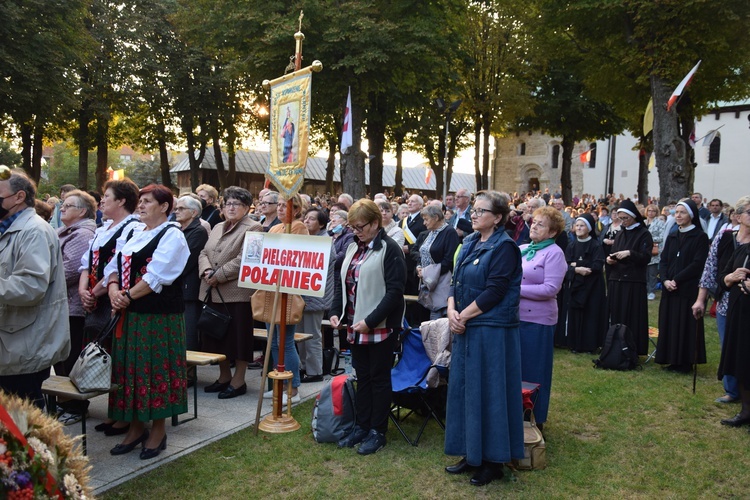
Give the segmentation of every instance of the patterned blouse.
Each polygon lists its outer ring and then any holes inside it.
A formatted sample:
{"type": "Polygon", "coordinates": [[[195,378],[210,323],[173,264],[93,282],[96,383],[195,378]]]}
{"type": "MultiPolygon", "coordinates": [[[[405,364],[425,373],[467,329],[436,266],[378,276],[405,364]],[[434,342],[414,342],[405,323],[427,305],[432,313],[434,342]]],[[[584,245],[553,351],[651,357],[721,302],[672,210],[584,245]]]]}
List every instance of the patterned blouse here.
{"type": "MultiPolygon", "coordinates": [[[[702,275],[699,282],[699,287],[713,290],[717,290],[717,279],[719,271],[718,266],[718,247],[722,236],[718,235],[712,241],[702,275]]],[[[720,300],[717,305],[716,312],[722,316],[726,316],[729,298],[729,293],[723,293],[720,300]]]]}

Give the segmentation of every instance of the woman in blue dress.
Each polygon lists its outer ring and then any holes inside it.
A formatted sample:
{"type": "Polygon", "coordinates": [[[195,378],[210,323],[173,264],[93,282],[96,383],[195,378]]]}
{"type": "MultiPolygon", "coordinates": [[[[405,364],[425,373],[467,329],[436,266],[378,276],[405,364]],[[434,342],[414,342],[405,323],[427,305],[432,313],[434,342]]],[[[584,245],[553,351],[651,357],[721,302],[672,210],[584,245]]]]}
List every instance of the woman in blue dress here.
{"type": "Polygon", "coordinates": [[[448,302],[448,316],[451,330],[454,334],[446,418],[445,454],[463,457],[459,462],[445,469],[452,474],[474,471],[470,484],[482,486],[502,476],[502,464],[524,456],[519,323],[519,307],[522,272],[520,250],[503,229],[509,213],[508,197],[489,190],[478,195],[471,214],[473,233],[465,239],[457,260],[452,288],[448,302]]]}

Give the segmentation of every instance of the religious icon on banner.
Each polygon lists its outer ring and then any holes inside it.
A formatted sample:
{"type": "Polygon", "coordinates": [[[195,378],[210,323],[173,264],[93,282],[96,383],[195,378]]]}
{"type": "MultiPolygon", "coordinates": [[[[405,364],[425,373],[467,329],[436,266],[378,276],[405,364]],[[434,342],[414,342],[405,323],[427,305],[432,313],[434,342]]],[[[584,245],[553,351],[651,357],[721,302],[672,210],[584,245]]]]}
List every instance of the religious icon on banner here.
{"type": "Polygon", "coordinates": [[[271,109],[270,134],[271,142],[270,167],[268,173],[269,178],[281,193],[288,197],[297,193],[302,186],[308,152],[311,92],[311,75],[309,71],[299,71],[300,75],[291,74],[292,78],[281,78],[278,83],[271,82],[271,109]]]}

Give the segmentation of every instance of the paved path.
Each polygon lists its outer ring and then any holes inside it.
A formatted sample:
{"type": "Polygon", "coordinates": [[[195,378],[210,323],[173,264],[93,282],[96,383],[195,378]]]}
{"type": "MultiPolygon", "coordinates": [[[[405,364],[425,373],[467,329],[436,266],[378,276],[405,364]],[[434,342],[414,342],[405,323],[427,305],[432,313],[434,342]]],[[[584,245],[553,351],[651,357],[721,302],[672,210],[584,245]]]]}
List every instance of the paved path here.
{"type": "MultiPolygon", "coordinates": [[[[248,370],[246,375],[247,393],[234,399],[219,400],[216,393],[206,394],[202,389],[216,380],[219,373],[218,366],[199,366],[197,370],[198,382],[198,419],[173,427],[167,421],[168,447],[157,458],[150,460],[139,460],[139,447],[127,455],[111,456],[109,450],[121,441],[123,436],[106,437],[103,433],[94,431],[94,427],[105,419],[107,412],[107,396],[92,398],[87,421],[88,453],[92,470],[90,476],[92,489],[98,495],[113,487],[220,439],[254,425],[261,379],[261,370],[248,370]]],[[[316,396],[326,382],[301,384],[299,391],[303,401],[316,396]]],[[[193,397],[192,388],[188,388],[188,414],[181,415],[181,419],[193,416],[193,397]]],[[[66,427],[66,431],[72,435],[79,435],[81,427],[79,423],[66,427]]],[[[271,400],[264,400],[261,414],[265,415],[271,412],[271,400]]],[[[302,427],[298,432],[307,432],[302,427]]]]}

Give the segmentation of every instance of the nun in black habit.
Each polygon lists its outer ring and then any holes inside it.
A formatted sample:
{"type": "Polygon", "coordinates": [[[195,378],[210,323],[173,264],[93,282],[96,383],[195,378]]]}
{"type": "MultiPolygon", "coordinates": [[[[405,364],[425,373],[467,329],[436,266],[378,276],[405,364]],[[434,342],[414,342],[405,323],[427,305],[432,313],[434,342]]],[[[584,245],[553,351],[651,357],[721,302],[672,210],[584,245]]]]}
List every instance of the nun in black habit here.
{"type": "Polygon", "coordinates": [[[607,306],[603,271],[605,256],[602,246],[597,237],[594,218],[586,213],[576,219],[573,227],[575,238],[568,246],[565,253],[568,268],[563,286],[565,306],[560,318],[565,321],[567,345],[572,352],[593,352],[600,347],[607,328],[607,306]]]}
{"type": "Polygon", "coordinates": [[[647,281],[647,266],[650,261],[653,244],[651,235],[644,223],[644,219],[630,199],[623,201],[617,211],[623,229],[618,232],[606,258],[607,267],[607,288],[609,317],[610,325],[619,324],[627,325],[634,334],[638,355],[646,355],[648,351],[648,326],[647,281]]]}
{"type": "Polygon", "coordinates": [[[709,250],[709,241],[701,225],[697,206],[692,200],[688,199],[679,202],[675,208],[675,222],[679,228],[667,237],[659,265],[660,279],[662,283],[662,292],[659,310],[659,334],[655,362],[661,364],[668,364],[668,370],[684,373],[690,372],[693,363],[701,364],[706,363],[706,355],[703,318],[695,319],[691,308],[697,297],[699,289],[699,282],[709,250]]]}

